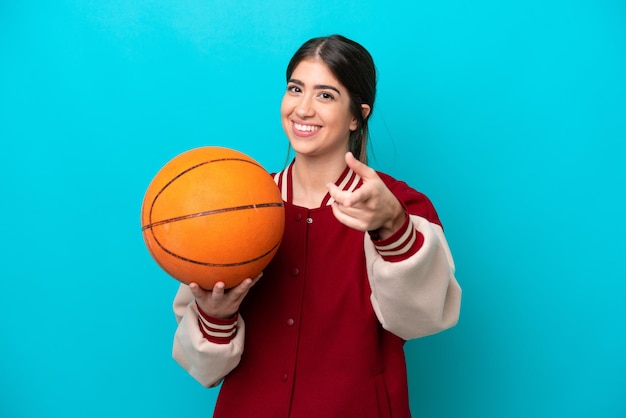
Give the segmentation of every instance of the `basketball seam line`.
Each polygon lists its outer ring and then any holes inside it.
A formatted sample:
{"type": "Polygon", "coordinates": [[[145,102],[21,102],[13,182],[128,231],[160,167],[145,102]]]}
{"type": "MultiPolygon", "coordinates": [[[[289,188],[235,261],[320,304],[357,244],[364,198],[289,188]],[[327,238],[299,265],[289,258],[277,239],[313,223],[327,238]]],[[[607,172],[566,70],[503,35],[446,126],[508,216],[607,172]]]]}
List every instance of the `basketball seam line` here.
{"type": "Polygon", "coordinates": [[[241,210],[245,210],[262,208],[277,207],[283,207],[283,203],[271,202],[273,203],[269,203],[253,204],[234,207],[224,208],[190,214],[172,218],[167,219],[151,223],[142,227],[142,232],[153,227],[169,223],[205,216],[229,212],[241,210]]]}
{"type": "Polygon", "coordinates": [[[182,256],[171,251],[164,247],[159,244],[159,246],[163,251],[172,256],[181,260],[186,261],[190,263],[195,264],[211,267],[232,267],[246,265],[264,258],[273,252],[280,244],[281,240],[278,241],[270,250],[257,257],[238,262],[232,263],[216,263],[206,262],[195,260],[182,256]]]}

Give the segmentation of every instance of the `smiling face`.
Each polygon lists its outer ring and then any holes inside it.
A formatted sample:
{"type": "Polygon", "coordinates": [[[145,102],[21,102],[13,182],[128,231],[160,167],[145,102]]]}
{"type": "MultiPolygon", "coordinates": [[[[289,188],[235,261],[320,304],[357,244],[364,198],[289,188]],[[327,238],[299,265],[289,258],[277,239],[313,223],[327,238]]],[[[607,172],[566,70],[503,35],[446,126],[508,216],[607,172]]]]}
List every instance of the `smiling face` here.
{"type": "Polygon", "coordinates": [[[313,59],[308,59],[300,62],[295,68],[288,82],[287,89],[283,98],[281,108],[282,124],[292,146],[297,154],[309,157],[329,157],[343,156],[348,150],[349,133],[357,129],[357,121],[350,109],[350,98],[349,93],[323,62],[313,59]]]}

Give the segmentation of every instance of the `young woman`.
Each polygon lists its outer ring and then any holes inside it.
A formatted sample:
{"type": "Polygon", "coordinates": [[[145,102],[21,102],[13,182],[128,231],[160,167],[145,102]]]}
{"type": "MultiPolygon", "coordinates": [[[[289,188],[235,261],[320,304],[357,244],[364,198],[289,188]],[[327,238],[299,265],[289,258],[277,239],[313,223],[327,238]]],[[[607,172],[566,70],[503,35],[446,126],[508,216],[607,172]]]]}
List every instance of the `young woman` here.
{"type": "Polygon", "coordinates": [[[248,279],[228,292],[220,282],[210,292],[194,284],[180,286],[173,305],[179,325],[174,340],[173,357],[202,385],[213,386],[223,382],[215,409],[215,417],[239,418],[286,417],[410,417],[404,349],[405,340],[432,334],[455,325],[459,317],[461,290],[454,276],[454,264],[436,212],[428,198],[406,184],[366,166],[366,146],[369,119],[373,110],[377,76],[371,55],[356,42],[337,35],[309,40],[297,51],[287,67],[287,87],[281,106],[282,124],[296,157],[285,170],[274,175],[285,204],[286,223],[283,243],[261,278],[248,279]]]}

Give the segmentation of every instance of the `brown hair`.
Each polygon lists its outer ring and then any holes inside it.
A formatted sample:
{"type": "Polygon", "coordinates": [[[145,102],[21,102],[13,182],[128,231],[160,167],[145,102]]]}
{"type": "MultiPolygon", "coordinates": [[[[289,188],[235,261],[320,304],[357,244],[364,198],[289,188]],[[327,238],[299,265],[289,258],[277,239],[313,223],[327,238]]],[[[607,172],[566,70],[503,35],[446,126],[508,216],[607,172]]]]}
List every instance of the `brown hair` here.
{"type": "Polygon", "coordinates": [[[370,53],[361,45],[341,35],[333,35],[329,36],[313,38],[304,43],[295,53],[288,64],[285,77],[289,81],[294,70],[301,61],[313,58],[321,60],[348,91],[351,99],[351,112],[357,120],[357,129],[350,134],[349,143],[349,149],[357,159],[367,164],[368,121],[373,111],[376,92],[376,69],[370,53]],[[367,104],[370,108],[369,114],[363,117],[362,104],[367,104]]]}

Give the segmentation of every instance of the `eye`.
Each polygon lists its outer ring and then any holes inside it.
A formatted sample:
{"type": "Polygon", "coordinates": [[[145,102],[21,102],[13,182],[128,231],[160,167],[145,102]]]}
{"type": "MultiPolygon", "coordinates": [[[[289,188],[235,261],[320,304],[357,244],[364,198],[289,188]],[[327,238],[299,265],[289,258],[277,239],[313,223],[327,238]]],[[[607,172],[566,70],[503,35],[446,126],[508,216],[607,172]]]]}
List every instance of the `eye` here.
{"type": "Polygon", "coordinates": [[[299,93],[301,92],[301,88],[298,86],[294,84],[289,84],[287,87],[287,91],[293,93],[299,93]]]}
{"type": "Polygon", "coordinates": [[[321,92],[319,95],[320,98],[324,100],[328,100],[329,101],[334,100],[334,96],[330,93],[326,92],[321,92]]]}

